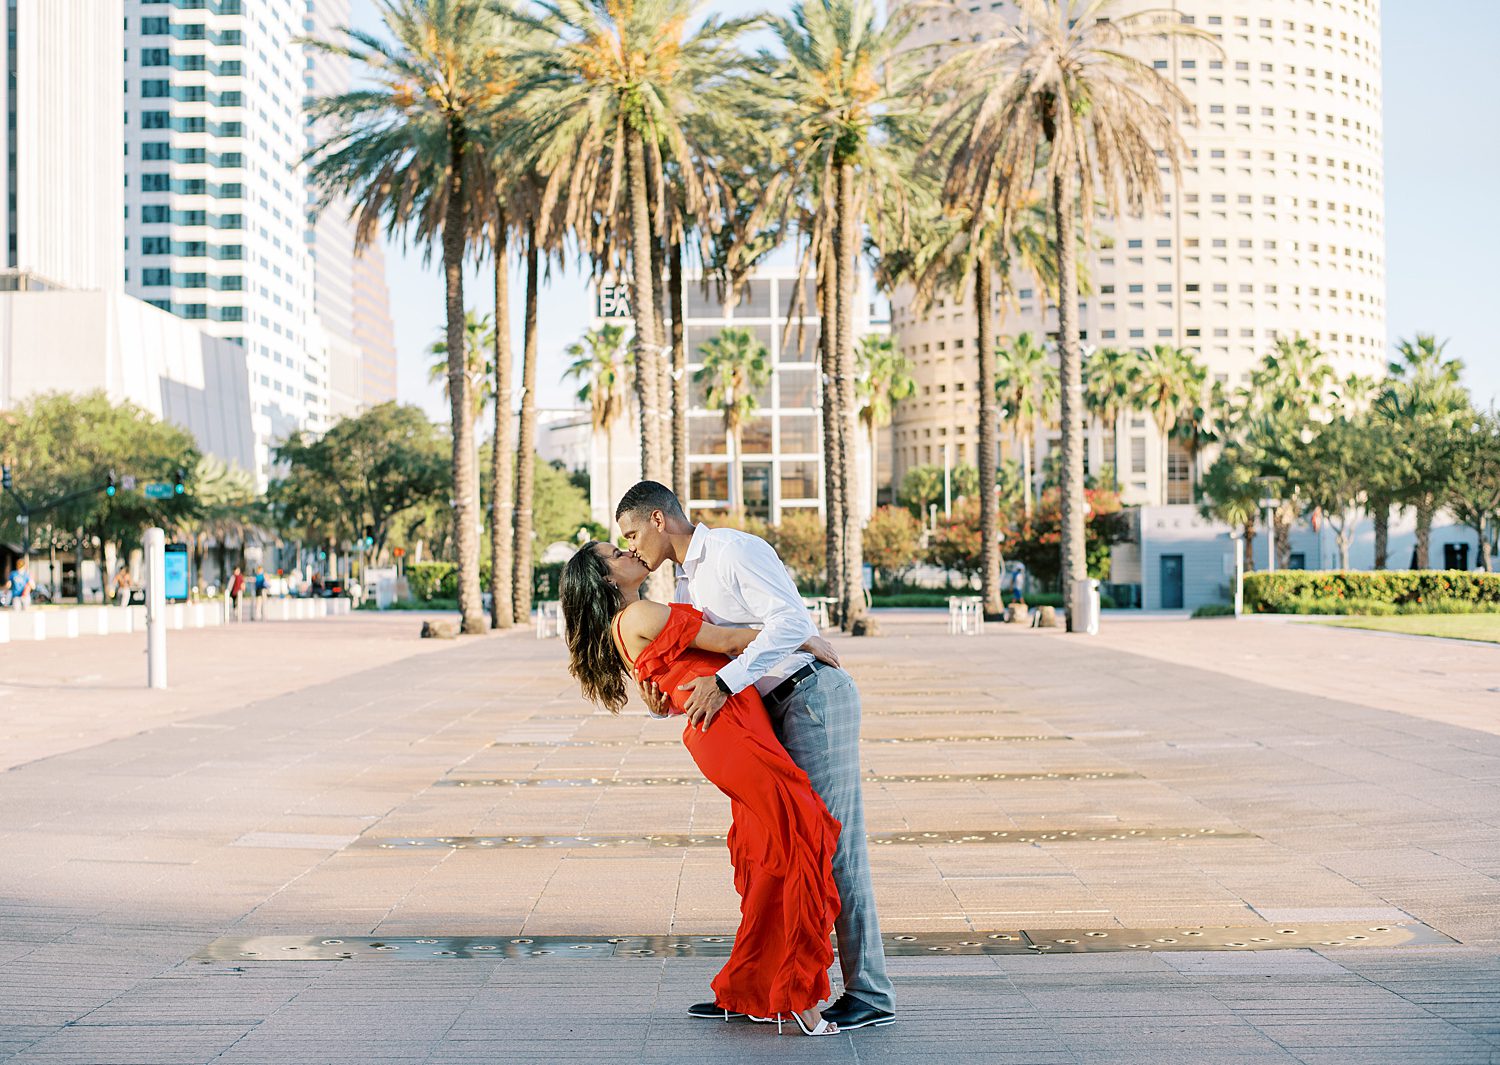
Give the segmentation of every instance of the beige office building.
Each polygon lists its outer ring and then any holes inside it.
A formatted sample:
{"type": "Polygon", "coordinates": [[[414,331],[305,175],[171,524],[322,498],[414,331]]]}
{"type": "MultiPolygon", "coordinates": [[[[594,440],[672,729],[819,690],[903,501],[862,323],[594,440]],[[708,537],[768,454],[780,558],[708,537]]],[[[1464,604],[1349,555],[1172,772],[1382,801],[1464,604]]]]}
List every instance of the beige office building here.
{"type": "MultiPolygon", "coordinates": [[[[1278,336],[1305,335],[1329,355],[1337,373],[1380,376],[1386,362],[1385,261],[1379,4],[1373,0],[1240,0],[1178,0],[1170,5],[1182,20],[1216,35],[1222,54],[1201,44],[1160,42],[1144,58],[1177,83],[1197,108],[1193,123],[1182,129],[1189,149],[1179,184],[1162,165],[1169,195],[1165,212],[1151,217],[1101,220],[1088,269],[1095,292],[1082,301],[1080,323],[1085,348],[1175,345],[1194,350],[1216,380],[1237,388],[1278,336]]],[[[893,298],[892,328],[899,346],[916,362],[917,395],[897,407],[892,435],[897,476],[916,465],[953,463],[976,463],[977,403],[972,298],[945,298],[921,317],[914,314],[909,290],[893,298]]],[[[1097,427],[1090,429],[1086,468],[1114,465],[1128,503],[1190,503],[1194,493],[1187,456],[1178,448],[1163,449],[1147,414],[1122,418],[1113,454],[1104,453],[1111,435],[1097,427]]],[[[957,16],[929,16],[912,39],[919,43],[966,40],[997,31],[1018,12],[1009,1],[959,7],[957,16]]],[[[1019,307],[1007,309],[998,333],[1056,334],[1057,315],[1031,278],[1015,280],[1019,307]]],[[[1037,471],[1061,432],[1053,422],[1037,425],[1037,471]]],[[[1002,455],[1015,456],[1015,441],[1002,433],[1002,455]]]]}

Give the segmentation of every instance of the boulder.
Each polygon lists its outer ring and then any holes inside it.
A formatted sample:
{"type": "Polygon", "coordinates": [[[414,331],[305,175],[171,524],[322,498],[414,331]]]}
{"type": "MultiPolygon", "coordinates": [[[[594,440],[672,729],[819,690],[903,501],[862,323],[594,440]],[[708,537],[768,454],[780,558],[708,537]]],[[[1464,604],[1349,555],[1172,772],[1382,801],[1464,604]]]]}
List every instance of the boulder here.
{"type": "Polygon", "coordinates": [[[422,623],[421,638],[456,639],[460,631],[460,625],[459,621],[437,620],[429,620],[422,623]]]}
{"type": "Polygon", "coordinates": [[[856,637],[863,636],[880,636],[880,629],[874,618],[867,614],[856,620],[851,628],[851,635],[856,637]]]}
{"type": "Polygon", "coordinates": [[[1026,624],[1029,620],[1029,610],[1025,602],[1021,600],[1016,600],[1006,608],[1004,619],[1008,624],[1026,624]]]}
{"type": "Polygon", "coordinates": [[[1051,606],[1043,606],[1038,609],[1034,625],[1035,627],[1044,628],[1053,628],[1058,627],[1058,621],[1056,609],[1051,606]]]}

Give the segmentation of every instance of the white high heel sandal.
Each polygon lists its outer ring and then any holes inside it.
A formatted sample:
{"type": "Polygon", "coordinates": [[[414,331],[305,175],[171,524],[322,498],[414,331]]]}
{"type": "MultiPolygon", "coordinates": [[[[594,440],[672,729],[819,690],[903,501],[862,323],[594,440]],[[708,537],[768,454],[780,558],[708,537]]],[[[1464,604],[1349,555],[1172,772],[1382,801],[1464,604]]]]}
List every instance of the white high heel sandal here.
{"type": "MultiPolygon", "coordinates": [[[[792,1012],[791,1016],[805,1036],[822,1036],[838,1034],[839,1030],[836,1023],[821,1018],[816,1026],[809,1028],[798,1012],[792,1012]]],[[[765,1018],[750,1016],[751,1020],[758,1023],[776,1023],[779,1037],[783,1033],[784,1015],[779,1013],[773,1018],[765,1018]]]]}

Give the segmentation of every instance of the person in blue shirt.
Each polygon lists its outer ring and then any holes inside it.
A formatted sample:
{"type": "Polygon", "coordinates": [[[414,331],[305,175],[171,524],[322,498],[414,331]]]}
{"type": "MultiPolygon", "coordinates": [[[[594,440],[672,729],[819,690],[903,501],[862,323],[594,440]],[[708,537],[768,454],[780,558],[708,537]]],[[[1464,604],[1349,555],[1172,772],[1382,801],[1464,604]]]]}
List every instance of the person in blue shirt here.
{"type": "Polygon", "coordinates": [[[21,558],[16,563],[10,575],[11,605],[14,610],[24,610],[30,607],[33,590],[35,589],[35,582],[27,567],[27,562],[26,558],[21,558]]]}

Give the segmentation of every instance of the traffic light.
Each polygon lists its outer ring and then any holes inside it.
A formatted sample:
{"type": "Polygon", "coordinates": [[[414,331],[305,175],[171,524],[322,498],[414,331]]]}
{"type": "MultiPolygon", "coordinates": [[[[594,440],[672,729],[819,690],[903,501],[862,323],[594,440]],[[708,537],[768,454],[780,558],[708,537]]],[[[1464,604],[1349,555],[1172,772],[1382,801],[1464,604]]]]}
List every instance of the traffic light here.
{"type": "Polygon", "coordinates": [[[109,498],[115,496],[117,489],[117,477],[115,471],[112,469],[107,472],[106,478],[105,493],[109,498]]]}
{"type": "Polygon", "coordinates": [[[8,464],[0,467],[0,487],[7,491],[13,491],[13,482],[11,468],[8,464]]]}
{"type": "Polygon", "coordinates": [[[185,494],[185,482],[187,474],[185,468],[177,468],[175,475],[174,493],[177,495],[185,494]]]}
{"type": "Polygon", "coordinates": [[[373,547],[375,542],[374,529],[374,525],[367,525],[365,528],[364,543],[365,547],[373,547]]]}

